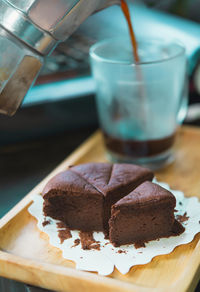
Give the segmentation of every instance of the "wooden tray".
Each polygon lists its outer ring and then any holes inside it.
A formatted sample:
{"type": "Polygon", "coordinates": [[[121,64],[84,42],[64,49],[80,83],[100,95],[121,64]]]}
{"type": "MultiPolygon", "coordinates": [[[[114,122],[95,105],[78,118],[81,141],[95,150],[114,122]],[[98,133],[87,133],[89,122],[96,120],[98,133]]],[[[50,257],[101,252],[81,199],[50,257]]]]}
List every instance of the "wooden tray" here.
{"type": "MultiPolygon", "coordinates": [[[[195,239],[190,244],[179,246],[170,255],[157,256],[149,264],[133,267],[127,275],[122,275],[116,269],[110,277],[103,277],[96,274],[77,270],[74,267],[74,263],[63,259],[60,250],[49,245],[47,235],[39,231],[36,226],[36,220],[28,213],[27,209],[31,202],[32,195],[41,191],[43,187],[50,178],[58,172],[66,169],[69,165],[94,161],[100,162],[105,161],[104,150],[101,133],[97,132],[59,166],[43,181],[35,188],[2,219],[0,221],[0,275],[9,278],[29,283],[34,285],[59,291],[77,292],[102,291],[106,292],[111,291],[119,292],[124,291],[153,292],[160,291],[194,291],[196,285],[200,277],[200,234],[196,235],[195,239]]],[[[156,173],[158,180],[168,182],[172,188],[183,190],[187,196],[200,196],[200,131],[196,128],[184,127],[179,130],[176,146],[177,149],[175,163],[156,173]]]]}

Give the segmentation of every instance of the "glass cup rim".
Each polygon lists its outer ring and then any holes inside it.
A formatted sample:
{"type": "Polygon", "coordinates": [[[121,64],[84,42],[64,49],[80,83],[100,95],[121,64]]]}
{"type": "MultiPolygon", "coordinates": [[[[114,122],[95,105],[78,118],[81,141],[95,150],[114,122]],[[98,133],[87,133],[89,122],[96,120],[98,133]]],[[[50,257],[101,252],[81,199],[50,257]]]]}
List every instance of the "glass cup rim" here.
{"type": "Polygon", "coordinates": [[[180,51],[168,57],[161,59],[160,58],[157,60],[140,62],[136,63],[132,62],[122,61],[112,60],[112,59],[100,56],[95,52],[96,50],[97,49],[104,45],[112,43],[114,41],[120,41],[125,40],[130,42],[130,40],[126,37],[114,37],[112,38],[108,38],[97,42],[90,47],[89,53],[91,58],[101,62],[103,63],[107,63],[125,66],[150,65],[157,64],[170,61],[182,55],[186,55],[186,49],[183,43],[176,39],[170,39],[172,40],[167,39],[157,38],[138,38],[137,41],[138,44],[145,43],[157,44],[161,45],[166,44],[166,46],[172,45],[176,45],[180,50],[180,51]]]}

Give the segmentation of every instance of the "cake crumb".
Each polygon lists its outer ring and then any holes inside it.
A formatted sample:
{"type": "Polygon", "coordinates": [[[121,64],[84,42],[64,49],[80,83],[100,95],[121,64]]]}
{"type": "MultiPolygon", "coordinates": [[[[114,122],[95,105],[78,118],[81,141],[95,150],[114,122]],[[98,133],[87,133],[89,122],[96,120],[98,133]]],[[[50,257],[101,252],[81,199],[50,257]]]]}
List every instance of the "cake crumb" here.
{"type": "Polygon", "coordinates": [[[80,243],[80,239],[78,238],[74,240],[74,246],[73,244],[72,248],[78,246],[80,243]]]}
{"type": "Polygon", "coordinates": [[[72,236],[72,235],[68,226],[62,222],[59,222],[55,225],[57,225],[58,231],[58,237],[60,238],[60,242],[61,244],[67,239],[71,238],[72,236]]]}
{"type": "Polygon", "coordinates": [[[42,224],[43,226],[44,227],[50,224],[51,223],[50,220],[45,220],[45,222],[44,220],[42,224]]]}
{"type": "Polygon", "coordinates": [[[187,212],[186,212],[182,215],[177,215],[176,218],[180,223],[186,222],[189,218],[189,216],[187,216],[187,212]]]}
{"type": "Polygon", "coordinates": [[[124,253],[126,254],[128,252],[125,250],[120,250],[122,249],[118,250],[118,252],[119,254],[124,253]]]}
{"type": "Polygon", "coordinates": [[[93,232],[86,232],[80,231],[79,233],[81,245],[83,250],[90,250],[94,249],[96,250],[100,250],[100,246],[99,241],[96,241],[93,237],[93,232]]]}

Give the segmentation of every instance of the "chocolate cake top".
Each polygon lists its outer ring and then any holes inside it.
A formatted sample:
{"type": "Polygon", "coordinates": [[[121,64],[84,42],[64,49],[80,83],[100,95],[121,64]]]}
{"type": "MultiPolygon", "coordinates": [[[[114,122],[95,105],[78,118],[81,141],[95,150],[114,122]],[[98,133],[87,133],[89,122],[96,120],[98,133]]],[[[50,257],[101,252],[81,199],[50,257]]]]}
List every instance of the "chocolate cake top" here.
{"type": "Polygon", "coordinates": [[[78,174],[96,188],[100,192],[105,196],[112,192],[116,191],[116,187],[119,191],[125,192],[126,195],[141,183],[147,180],[152,180],[154,175],[150,170],[136,165],[128,164],[121,164],[99,163],[86,163],[88,164],[83,164],[71,167],[70,170],[78,174]]]}
{"type": "Polygon", "coordinates": [[[92,194],[95,195],[102,196],[102,194],[94,187],[83,178],[74,172],[70,170],[66,170],[66,171],[61,172],[56,175],[51,179],[49,181],[46,185],[42,192],[43,197],[51,191],[57,192],[57,195],[61,194],[68,192],[73,193],[71,194],[82,193],[92,194]]]}
{"type": "Polygon", "coordinates": [[[169,202],[172,208],[174,208],[176,204],[176,200],[173,194],[167,190],[158,185],[148,181],[146,181],[140,185],[133,191],[129,194],[118,201],[113,207],[116,209],[121,209],[131,207],[131,209],[137,209],[145,207],[154,206],[154,208],[157,204],[161,204],[163,202],[169,202]]]}

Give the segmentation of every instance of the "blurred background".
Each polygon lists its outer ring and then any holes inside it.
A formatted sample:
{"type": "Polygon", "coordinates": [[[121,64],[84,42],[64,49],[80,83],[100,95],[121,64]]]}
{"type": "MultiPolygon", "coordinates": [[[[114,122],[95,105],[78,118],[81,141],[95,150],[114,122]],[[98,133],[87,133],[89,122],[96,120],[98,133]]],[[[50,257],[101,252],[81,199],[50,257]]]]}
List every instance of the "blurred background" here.
{"type": "Polygon", "coordinates": [[[200,9],[200,4],[198,0],[165,0],[161,1],[157,0],[145,0],[144,3],[150,7],[158,9],[162,11],[165,11],[172,14],[176,15],[195,21],[199,22],[200,20],[200,16],[198,12],[199,7],[200,9]]]}
{"type": "MultiPolygon", "coordinates": [[[[92,16],[65,42],[60,44],[51,56],[46,59],[45,65],[34,87],[30,90],[21,107],[13,117],[0,115],[0,218],[4,215],[25,195],[82,142],[98,128],[98,123],[94,97],[95,87],[90,71],[88,53],[90,46],[100,39],[128,34],[128,30],[121,11],[119,7],[111,7],[92,16]]],[[[189,99],[189,111],[185,123],[196,125],[200,125],[200,4],[200,0],[155,0],[131,1],[129,3],[136,36],[140,38],[153,38],[178,39],[186,46],[188,61],[188,70],[190,86],[189,99]]],[[[12,281],[6,281],[0,280],[0,291],[29,291],[20,284],[14,285],[12,281]]]]}

